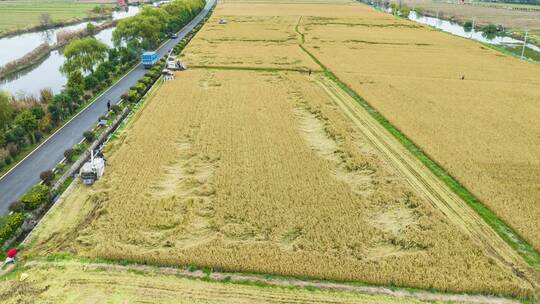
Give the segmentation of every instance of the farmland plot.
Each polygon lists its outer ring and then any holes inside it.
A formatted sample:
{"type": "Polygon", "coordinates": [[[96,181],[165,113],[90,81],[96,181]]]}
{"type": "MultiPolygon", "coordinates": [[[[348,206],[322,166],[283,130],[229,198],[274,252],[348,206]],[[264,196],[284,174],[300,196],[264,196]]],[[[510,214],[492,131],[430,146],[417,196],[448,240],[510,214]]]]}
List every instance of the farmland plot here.
{"type": "Polygon", "coordinates": [[[394,19],[390,24],[387,15],[362,14],[359,7],[359,17],[336,18],[323,14],[303,17],[299,29],[305,33],[307,49],[425,151],[461,183],[536,248],[540,249],[540,183],[538,177],[540,166],[540,144],[538,140],[540,109],[540,70],[537,66],[502,55],[475,42],[440,33],[405,20],[394,19]]]}
{"type": "Polygon", "coordinates": [[[446,301],[427,301],[383,295],[368,295],[356,293],[319,290],[315,291],[298,288],[287,288],[203,281],[199,280],[205,275],[201,271],[186,273],[196,279],[186,278],[185,273],[171,269],[156,269],[148,267],[134,266],[125,267],[107,264],[80,263],[69,261],[52,263],[42,262],[32,262],[26,272],[29,278],[23,281],[16,280],[0,282],[0,298],[3,304],[38,303],[156,303],[195,304],[212,303],[235,304],[312,303],[367,304],[399,303],[406,304],[435,303],[451,303],[446,301]]]}
{"type": "Polygon", "coordinates": [[[296,45],[297,38],[294,29],[296,18],[292,17],[267,16],[263,17],[255,16],[243,16],[239,17],[214,15],[205,26],[205,30],[199,33],[196,39],[189,44],[189,50],[183,58],[192,66],[216,66],[239,67],[268,68],[290,69],[297,70],[320,69],[317,65],[303,52],[296,45]],[[219,19],[226,19],[227,24],[220,24],[219,19]]]}
{"type": "Polygon", "coordinates": [[[177,80],[166,82],[138,119],[122,137],[109,159],[108,173],[91,190],[80,187],[40,226],[31,250],[36,255],[58,252],[163,265],[194,265],[241,272],[252,272],[409,286],[445,290],[531,296],[533,287],[495,259],[487,256],[478,244],[448,221],[445,216],[417,194],[384,160],[312,78],[295,72],[266,72],[193,69],[177,75],[177,80]],[[82,215],[66,221],[65,216],[74,208],[82,215]]]}

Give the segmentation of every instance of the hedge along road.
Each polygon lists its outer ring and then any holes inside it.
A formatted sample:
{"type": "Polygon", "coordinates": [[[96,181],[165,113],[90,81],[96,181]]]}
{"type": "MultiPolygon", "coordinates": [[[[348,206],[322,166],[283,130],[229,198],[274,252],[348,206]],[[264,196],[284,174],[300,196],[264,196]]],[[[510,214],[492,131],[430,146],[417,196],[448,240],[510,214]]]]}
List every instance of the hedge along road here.
{"type": "MultiPolygon", "coordinates": [[[[145,68],[140,63],[93,102],[80,112],[33,151],[17,165],[0,178],[0,214],[7,214],[9,204],[20,197],[34,185],[40,182],[39,173],[51,169],[63,158],[63,152],[79,142],[82,138],[84,132],[91,129],[97,122],[100,117],[107,113],[107,101],[111,100],[111,104],[116,104],[120,101],[121,95],[127,92],[131,86],[135,85],[137,81],[143,78],[146,72],[145,68]]],[[[178,33],[178,38],[169,40],[161,46],[157,52],[160,58],[164,56],[192,30],[209,12],[216,0],[207,0],[206,5],[200,13],[178,33]]]]}

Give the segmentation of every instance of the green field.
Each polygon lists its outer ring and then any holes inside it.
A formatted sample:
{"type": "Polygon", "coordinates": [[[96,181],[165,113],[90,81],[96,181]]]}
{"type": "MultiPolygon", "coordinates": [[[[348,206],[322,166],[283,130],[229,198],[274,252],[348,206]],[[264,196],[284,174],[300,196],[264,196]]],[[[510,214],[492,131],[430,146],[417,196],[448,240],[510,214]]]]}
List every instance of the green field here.
{"type": "Polygon", "coordinates": [[[81,19],[92,15],[90,10],[99,4],[93,3],[82,3],[72,0],[9,0],[5,1],[0,1],[0,35],[4,33],[22,29],[34,27],[40,24],[40,16],[46,13],[50,15],[52,22],[63,22],[77,19],[81,19]]]}
{"type": "Polygon", "coordinates": [[[472,4],[477,5],[482,5],[490,7],[506,8],[506,9],[510,8],[511,9],[525,9],[536,10],[540,10],[540,1],[537,5],[531,4],[507,3],[505,2],[497,2],[477,1],[473,1],[472,4]]]}

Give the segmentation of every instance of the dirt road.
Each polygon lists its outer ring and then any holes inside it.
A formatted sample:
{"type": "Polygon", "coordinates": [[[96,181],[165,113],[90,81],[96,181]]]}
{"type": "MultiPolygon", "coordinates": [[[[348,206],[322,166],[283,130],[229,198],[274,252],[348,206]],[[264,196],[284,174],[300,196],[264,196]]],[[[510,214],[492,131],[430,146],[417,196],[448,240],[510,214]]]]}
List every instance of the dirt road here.
{"type": "Polygon", "coordinates": [[[372,143],[395,169],[403,176],[415,190],[440,211],[454,224],[460,228],[483,247],[488,255],[492,257],[503,267],[509,268],[519,277],[526,281],[538,291],[540,290],[540,277],[519,255],[516,251],[512,248],[471,208],[413,155],[349,95],[330,79],[322,75],[318,75],[316,79],[318,83],[353,122],[356,126],[372,143]]]}
{"type": "MultiPolygon", "coordinates": [[[[55,262],[31,261],[24,266],[25,270],[33,278],[33,270],[39,269],[53,273],[57,268],[64,272],[76,270],[76,274],[83,276],[96,272],[111,275],[117,278],[122,277],[122,273],[136,273],[148,278],[159,276],[163,282],[167,281],[169,275],[177,278],[198,279],[204,279],[205,281],[220,282],[289,288],[312,289],[350,293],[389,296],[394,300],[401,298],[405,304],[407,299],[414,299],[422,301],[442,301],[446,303],[481,303],[502,304],[519,303],[519,301],[492,296],[457,294],[441,293],[426,291],[417,291],[374,286],[361,286],[344,283],[317,281],[306,281],[294,278],[272,277],[250,274],[219,272],[204,272],[200,270],[192,270],[167,267],[158,267],[142,265],[120,265],[100,263],[83,263],[76,261],[63,261],[55,262]]],[[[115,284],[121,286],[122,280],[114,280],[115,284]]],[[[78,279],[89,284],[88,278],[78,279]]],[[[214,285],[215,295],[219,294],[219,290],[214,285]]],[[[132,283],[126,280],[124,288],[132,283]]],[[[333,299],[331,303],[340,303],[337,299],[333,299]]],[[[117,288],[118,286],[111,285],[107,288],[117,288]]],[[[282,303],[293,303],[282,299],[282,303]]],[[[305,303],[305,301],[294,301],[294,303],[305,303]]],[[[106,284],[112,284],[111,280],[106,284]]],[[[38,285],[39,281],[33,283],[38,285]]]]}

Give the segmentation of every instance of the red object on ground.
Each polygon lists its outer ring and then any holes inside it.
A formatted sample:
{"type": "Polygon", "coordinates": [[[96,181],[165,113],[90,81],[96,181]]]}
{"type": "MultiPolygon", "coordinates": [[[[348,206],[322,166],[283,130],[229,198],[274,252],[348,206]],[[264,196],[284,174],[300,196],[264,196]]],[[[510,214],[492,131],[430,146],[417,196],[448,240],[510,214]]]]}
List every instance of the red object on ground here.
{"type": "Polygon", "coordinates": [[[14,258],[15,257],[17,253],[17,249],[13,248],[15,249],[11,249],[9,252],[8,250],[7,257],[12,258],[14,258]]]}

